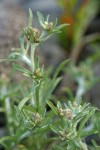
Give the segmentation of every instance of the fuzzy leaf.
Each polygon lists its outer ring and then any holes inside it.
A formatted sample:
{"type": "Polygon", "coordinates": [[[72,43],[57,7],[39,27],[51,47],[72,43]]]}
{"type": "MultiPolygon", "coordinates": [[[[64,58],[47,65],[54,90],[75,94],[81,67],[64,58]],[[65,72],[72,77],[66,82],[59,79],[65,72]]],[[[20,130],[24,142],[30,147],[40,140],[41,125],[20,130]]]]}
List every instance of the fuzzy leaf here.
{"type": "Polygon", "coordinates": [[[31,74],[31,72],[26,69],[25,68],[18,65],[14,63],[12,65],[14,69],[15,69],[21,72],[26,76],[30,76],[31,74]]]}
{"type": "Polygon", "coordinates": [[[92,142],[95,148],[95,150],[100,150],[100,146],[98,145],[97,145],[96,141],[92,139],[92,142]]]}
{"type": "Polygon", "coordinates": [[[55,72],[54,77],[55,79],[57,77],[59,73],[63,68],[69,61],[69,59],[64,61],[57,67],[57,68],[55,72]]]}
{"type": "Polygon", "coordinates": [[[33,26],[32,25],[33,18],[33,14],[30,8],[29,9],[29,27],[33,26]]]}
{"type": "Polygon", "coordinates": [[[5,144],[6,141],[11,140],[12,140],[12,137],[10,136],[5,136],[7,137],[2,137],[0,140],[0,144],[5,147],[6,150],[9,150],[9,147],[8,149],[7,144],[5,144]]]}
{"type": "Polygon", "coordinates": [[[20,58],[20,53],[16,52],[11,53],[8,57],[8,59],[10,59],[15,60],[20,58]]]}
{"type": "Polygon", "coordinates": [[[66,150],[60,146],[56,145],[53,145],[52,150],[66,150]]]}
{"type": "Polygon", "coordinates": [[[56,27],[58,19],[56,18],[53,24],[54,24],[54,29],[56,27]]]}
{"type": "Polygon", "coordinates": [[[21,110],[25,103],[31,98],[32,94],[32,93],[23,99],[21,101],[18,106],[19,110],[21,110]]]}
{"type": "Polygon", "coordinates": [[[44,22],[44,18],[42,14],[38,11],[37,10],[37,14],[40,25],[43,26],[44,22]]]}
{"type": "Polygon", "coordinates": [[[59,30],[61,29],[69,25],[70,24],[62,24],[58,26],[55,28],[59,30]]]}
{"type": "Polygon", "coordinates": [[[47,103],[54,112],[57,116],[58,114],[57,108],[53,105],[53,103],[52,102],[48,100],[47,103]]]}
{"type": "Polygon", "coordinates": [[[55,133],[58,133],[58,129],[57,131],[58,128],[52,124],[50,126],[51,130],[55,133]]]}
{"type": "Polygon", "coordinates": [[[86,117],[82,120],[78,130],[78,136],[81,135],[83,129],[86,123],[90,117],[94,114],[95,110],[94,108],[91,112],[87,113],[86,117]]]}

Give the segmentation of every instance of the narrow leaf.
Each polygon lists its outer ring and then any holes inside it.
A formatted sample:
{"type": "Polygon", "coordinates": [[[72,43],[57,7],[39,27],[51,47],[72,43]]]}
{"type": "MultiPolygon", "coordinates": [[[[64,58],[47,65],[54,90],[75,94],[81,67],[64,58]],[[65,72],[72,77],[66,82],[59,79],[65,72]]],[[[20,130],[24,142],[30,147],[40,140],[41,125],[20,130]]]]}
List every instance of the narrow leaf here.
{"type": "Polygon", "coordinates": [[[53,24],[54,24],[54,29],[56,27],[58,19],[57,21],[57,18],[56,18],[53,24]]]}
{"type": "Polygon", "coordinates": [[[63,24],[58,26],[55,28],[59,30],[61,29],[69,25],[70,24],[63,24]]]}
{"type": "Polygon", "coordinates": [[[54,112],[57,116],[58,114],[57,108],[53,105],[53,103],[52,102],[48,100],[47,103],[54,112]]]}
{"type": "Polygon", "coordinates": [[[100,150],[100,146],[98,145],[97,145],[96,141],[92,139],[92,142],[94,146],[96,149],[94,150],[100,150]]]}
{"type": "Polygon", "coordinates": [[[66,150],[60,146],[56,145],[53,145],[52,149],[53,147],[53,150],[66,150]]]}
{"type": "Polygon", "coordinates": [[[29,27],[33,26],[32,25],[33,18],[33,14],[30,8],[29,9],[29,27]]]}
{"type": "Polygon", "coordinates": [[[58,129],[57,131],[58,128],[52,124],[50,126],[51,130],[55,133],[58,133],[58,129]]]}
{"type": "Polygon", "coordinates": [[[23,99],[21,101],[18,106],[19,110],[21,110],[25,103],[31,98],[32,94],[32,93],[23,99]]]}
{"type": "Polygon", "coordinates": [[[94,114],[95,110],[93,109],[90,113],[89,112],[85,118],[84,118],[79,127],[78,133],[78,137],[80,135],[86,123],[90,117],[94,114]]]}
{"type": "Polygon", "coordinates": [[[42,14],[38,11],[37,10],[37,14],[40,25],[43,26],[44,22],[44,18],[42,14]]]}
{"type": "Polygon", "coordinates": [[[26,69],[22,67],[17,64],[13,63],[12,65],[14,69],[15,69],[23,73],[25,74],[23,75],[29,75],[27,76],[31,75],[31,72],[26,69]]]}
{"type": "Polygon", "coordinates": [[[57,68],[55,72],[54,77],[55,79],[57,77],[59,73],[63,68],[69,61],[69,59],[64,61],[57,67],[57,68]]]}
{"type": "Polygon", "coordinates": [[[8,57],[8,59],[14,59],[15,60],[20,58],[20,53],[16,52],[11,53],[8,57]]]}

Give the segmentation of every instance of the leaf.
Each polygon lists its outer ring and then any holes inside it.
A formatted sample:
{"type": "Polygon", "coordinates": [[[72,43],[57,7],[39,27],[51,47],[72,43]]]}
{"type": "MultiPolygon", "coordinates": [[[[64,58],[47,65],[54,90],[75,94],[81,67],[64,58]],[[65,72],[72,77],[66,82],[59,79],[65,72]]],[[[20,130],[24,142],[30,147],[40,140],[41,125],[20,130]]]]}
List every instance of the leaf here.
{"type": "Polygon", "coordinates": [[[62,106],[60,102],[58,100],[57,104],[57,108],[60,109],[62,106]]]}
{"type": "Polygon", "coordinates": [[[53,29],[52,33],[61,33],[61,31],[55,28],[56,29],[53,29]]]}
{"type": "Polygon", "coordinates": [[[53,33],[47,35],[41,39],[42,42],[45,41],[51,37],[53,33]]]}
{"type": "Polygon", "coordinates": [[[12,59],[13,60],[14,59],[15,60],[20,58],[20,53],[16,52],[12,52],[14,53],[9,54],[8,59],[12,59]]]}
{"type": "Polygon", "coordinates": [[[8,136],[4,137],[0,139],[0,143],[2,143],[3,142],[11,139],[11,136],[8,136]]]}
{"type": "Polygon", "coordinates": [[[56,78],[57,77],[59,73],[63,68],[69,61],[69,59],[64,61],[57,67],[57,69],[56,70],[53,78],[56,78]]]}
{"type": "Polygon", "coordinates": [[[92,142],[94,146],[96,149],[94,150],[100,150],[100,146],[98,145],[97,145],[96,141],[92,139],[92,142]]]}
{"type": "Polygon", "coordinates": [[[70,24],[62,24],[58,26],[55,28],[59,30],[61,29],[69,25],[70,24]]]}
{"type": "Polygon", "coordinates": [[[0,138],[0,144],[5,147],[6,150],[10,150],[9,149],[5,143],[3,142],[10,140],[12,140],[12,137],[11,136],[8,136],[0,138]]]}
{"type": "Polygon", "coordinates": [[[30,8],[29,9],[29,27],[33,26],[32,25],[33,18],[33,14],[30,8]]]}
{"type": "Polygon", "coordinates": [[[89,118],[94,114],[95,110],[94,108],[91,112],[87,113],[86,117],[82,120],[78,130],[78,136],[80,136],[85,125],[89,118]]]}
{"type": "Polygon", "coordinates": [[[24,37],[26,33],[27,27],[23,29],[21,33],[20,38],[19,40],[21,49],[21,52],[23,55],[25,50],[24,45],[24,37]]]}
{"type": "Polygon", "coordinates": [[[37,14],[40,25],[43,27],[44,23],[44,18],[42,14],[38,11],[37,10],[37,14]]]}
{"type": "Polygon", "coordinates": [[[53,145],[52,150],[66,150],[60,146],[56,145],[53,145]]]}
{"type": "Polygon", "coordinates": [[[47,22],[49,22],[49,19],[50,15],[47,15],[47,22]]]}
{"type": "Polygon", "coordinates": [[[51,130],[55,133],[58,133],[59,132],[57,127],[52,124],[50,126],[51,130]]]}
{"type": "Polygon", "coordinates": [[[56,18],[53,24],[54,24],[54,29],[56,27],[58,19],[56,18]]]}
{"type": "Polygon", "coordinates": [[[57,108],[53,105],[53,103],[51,101],[47,100],[47,103],[54,112],[57,116],[58,114],[57,108]]]}
{"type": "Polygon", "coordinates": [[[31,76],[31,72],[26,69],[25,68],[18,65],[14,63],[12,65],[14,69],[15,69],[21,72],[26,76],[30,77],[31,76]]]}
{"type": "Polygon", "coordinates": [[[23,99],[21,101],[18,106],[19,110],[21,110],[25,103],[31,98],[32,94],[32,93],[23,99]]]}

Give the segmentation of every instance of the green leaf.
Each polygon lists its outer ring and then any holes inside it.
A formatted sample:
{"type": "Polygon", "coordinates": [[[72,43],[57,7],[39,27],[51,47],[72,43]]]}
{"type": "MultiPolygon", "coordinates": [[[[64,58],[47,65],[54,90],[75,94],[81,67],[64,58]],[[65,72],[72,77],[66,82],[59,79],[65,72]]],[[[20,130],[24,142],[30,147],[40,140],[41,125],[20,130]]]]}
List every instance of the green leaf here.
{"type": "Polygon", "coordinates": [[[31,72],[24,68],[14,63],[12,65],[14,69],[15,69],[21,72],[26,76],[30,77],[31,76],[31,72]]]}
{"type": "Polygon", "coordinates": [[[8,59],[17,60],[15,59],[20,59],[20,53],[18,52],[14,52],[10,54],[9,53],[8,59]]]}
{"type": "Polygon", "coordinates": [[[37,10],[37,14],[40,25],[43,27],[44,23],[44,18],[42,14],[38,11],[37,10]]]}
{"type": "Polygon", "coordinates": [[[54,24],[54,29],[56,27],[58,19],[56,18],[53,24],[54,24]]]}
{"type": "Polygon", "coordinates": [[[45,41],[50,38],[50,37],[54,34],[52,33],[47,35],[41,39],[41,42],[45,41]]]}
{"type": "Polygon", "coordinates": [[[57,25],[56,29],[60,30],[65,27],[69,25],[70,24],[62,24],[58,26],[57,25]]]}
{"type": "Polygon", "coordinates": [[[57,108],[60,109],[62,106],[60,102],[58,100],[57,104],[57,108]]]}
{"type": "Polygon", "coordinates": [[[55,28],[56,29],[53,29],[52,33],[61,33],[61,31],[60,30],[55,28]]]}
{"type": "Polygon", "coordinates": [[[96,141],[92,139],[92,142],[95,148],[95,150],[100,150],[100,146],[98,145],[97,145],[96,141]]]}
{"type": "Polygon", "coordinates": [[[22,108],[29,99],[31,98],[32,94],[32,93],[23,99],[21,101],[18,106],[19,110],[23,109],[22,108]]]}
{"type": "Polygon", "coordinates": [[[57,108],[53,105],[53,103],[51,101],[47,100],[47,103],[54,112],[57,116],[58,114],[57,108]]]}
{"type": "Polygon", "coordinates": [[[49,19],[50,15],[47,15],[47,22],[49,22],[49,19]]]}
{"type": "Polygon", "coordinates": [[[82,120],[78,130],[78,136],[80,136],[86,123],[90,117],[94,114],[95,110],[94,108],[91,112],[87,112],[87,113],[86,117],[82,120]]]}
{"type": "Polygon", "coordinates": [[[33,18],[33,14],[30,8],[29,9],[29,27],[33,26],[32,25],[33,18]]]}
{"type": "Polygon", "coordinates": [[[64,61],[57,67],[57,69],[56,70],[53,78],[56,78],[57,77],[59,73],[63,68],[69,61],[69,59],[64,61]]]}
{"type": "Polygon", "coordinates": [[[5,137],[4,137],[0,139],[0,143],[4,142],[11,139],[11,136],[7,136],[5,137]]]}
{"type": "Polygon", "coordinates": [[[9,149],[5,143],[6,141],[11,140],[12,140],[12,137],[10,136],[5,136],[7,137],[2,137],[0,140],[0,144],[6,148],[6,150],[10,150],[9,149]]]}
{"type": "Polygon", "coordinates": [[[55,133],[58,133],[59,131],[57,127],[52,124],[50,126],[51,130],[55,133]]]}
{"type": "Polygon", "coordinates": [[[52,150],[66,150],[60,146],[56,145],[53,145],[52,150]]]}

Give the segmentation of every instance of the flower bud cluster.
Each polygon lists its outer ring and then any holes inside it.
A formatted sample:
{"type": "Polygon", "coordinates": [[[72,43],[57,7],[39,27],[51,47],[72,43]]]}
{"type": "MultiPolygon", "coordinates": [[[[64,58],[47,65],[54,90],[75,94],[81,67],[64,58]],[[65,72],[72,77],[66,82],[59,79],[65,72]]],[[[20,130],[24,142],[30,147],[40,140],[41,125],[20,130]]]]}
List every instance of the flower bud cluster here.
{"type": "Polygon", "coordinates": [[[64,109],[60,108],[61,109],[58,109],[59,116],[63,118],[69,119],[73,119],[74,116],[72,111],[68,108],[64,109]]]}
{"type": "Polygon", "coordinates": [[[32,113],[27,113],[29,114],[25,116],[24,114],[24,122],[26,126],[28,129],[32,129],[41,122],[42,119],[39,113],[36,112],[32,113]]]}
{"type": "Polygon", "coordinates": [[[39,114],[40,113],[35,113],[31,114],[31,117],[30,118],[32,122],[34,122],[35,125],[40,122],[42,118],[41,117],[39,114]]]}
{"type": "Polygon", "coordinates": [[[26,32],[26,36],[28,40],[32,43],[39,43],[40,41],[40,37],[41,35],[40,31],[36,28],[29,27],[26,32]]]}
{"type": "Polygon", "coordinates": [[[53,28],[53,22],[49,22],[45,21],[44,24],[44,29],[47,31],[51,31],[53,28]]]}
{"type": "Polygon", "coordinates": [[[59,131],[60,138],[63,140],[65,140],[66,136],[66,131],[59,131]]]}
{"type": "Polygon", "coordinates": [[[39,82],[40,78],[41,80],[43,76],[43,73],[42,73],[40,68],[37,68],[34,72],[32,76],[33,79],[37,79],[39,82]]]}

